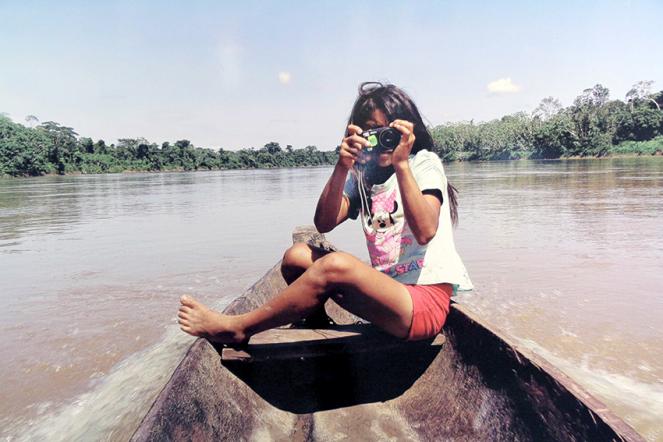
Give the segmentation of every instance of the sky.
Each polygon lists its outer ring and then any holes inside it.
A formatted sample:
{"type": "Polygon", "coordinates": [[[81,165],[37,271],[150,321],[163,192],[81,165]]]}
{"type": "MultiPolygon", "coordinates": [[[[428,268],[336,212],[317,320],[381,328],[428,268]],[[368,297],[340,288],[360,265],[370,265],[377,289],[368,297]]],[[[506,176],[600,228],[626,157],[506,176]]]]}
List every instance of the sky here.
{"type": "Polygon", "coordinates": [[[327,151],[339,143],[360,82],[376,80],[396,84],[409,92],[429,125],[462,120],[486,121],[519,111],[532,112],[543,97],[554,96],[567,107],[581,91],[598,83],[610,88],[612,98],[621,98],[638,80],[654,80],[656,90],[663,89],[663,63],[660,59],[663,37],[660,27],[663,1],[417,1],[343,2],[162,1],[48,2],[0,0],[0,110],[19,123],[28,115],[74,128],[81,135],[112,142],[120,138],[143,137],[155,143],[188,138],[195,146],[231,149],[262,146],[271,141],[297,148],[312,145],[327,151]]]}

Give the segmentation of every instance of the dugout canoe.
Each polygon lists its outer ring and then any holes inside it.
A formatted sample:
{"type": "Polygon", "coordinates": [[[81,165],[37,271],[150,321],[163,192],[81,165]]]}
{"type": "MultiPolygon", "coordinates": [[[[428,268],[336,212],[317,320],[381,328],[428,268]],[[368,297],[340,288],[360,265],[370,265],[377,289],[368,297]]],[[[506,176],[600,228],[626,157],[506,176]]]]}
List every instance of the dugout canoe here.
{"type": "MultiPolygon", "coordinates": [[[[291,441],[336,440],[368,440],[543,441],[644,441],[635,430],[607,409],[604,404],[542,358],[516,345],[494,328],[485,324],[461,305],[454,304],[442,335],[432,340],[409,344],[389,337],[366,324],[355,325],[355,318],[330,301],[326,306],[329,314],[341,325],[322,330],[277,329],[254,336],[247,348],[233,349],[214,346],[201,338],[194,342],[131,438],[135,441],[193,440],[286,440],[291,441]]],[[[226,308],[225,313],[238,314],[259,306],[285,286],[277,264],[249,289],[226,308]]],[[[297,228],[292,240],[310,242],[327,247],[324,237],[311,228],[297,228]]]]}

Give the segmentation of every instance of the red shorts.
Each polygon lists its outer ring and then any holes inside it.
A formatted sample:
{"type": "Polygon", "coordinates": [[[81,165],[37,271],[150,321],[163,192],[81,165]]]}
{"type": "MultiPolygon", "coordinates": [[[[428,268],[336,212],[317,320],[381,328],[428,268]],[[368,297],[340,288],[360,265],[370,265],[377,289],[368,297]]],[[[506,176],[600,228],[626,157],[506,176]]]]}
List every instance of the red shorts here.
{"type": "Polygon", "coordinates": [[[410,294],[413,302],[413,316],[407,340],[420,340],[430,338],[434,336],[440,332],[449,312],[450,304],[450,299],[453,292],[453,288],[452,284],[443,283],[431,285],[405,285],[410,294]]]}

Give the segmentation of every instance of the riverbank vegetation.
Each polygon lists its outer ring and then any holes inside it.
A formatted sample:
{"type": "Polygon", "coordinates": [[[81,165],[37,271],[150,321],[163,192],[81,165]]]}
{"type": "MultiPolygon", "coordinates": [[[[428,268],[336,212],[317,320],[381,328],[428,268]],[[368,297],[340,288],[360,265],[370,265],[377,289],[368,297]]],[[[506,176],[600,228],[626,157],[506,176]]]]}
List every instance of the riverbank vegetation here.
{"type": "Polygon", "coordinates": [[[552,97],[544,98],[531,115],[523,112],[505,116],[499,119],[480,123],[469,122],[449,123],[432,128],[436,151],[445,160],[502,160],[526,158],[539,159],[550,159],[576,157],[601,157],[614,154],[654,154],[663,150],[663,91],[651,93],[652,81],[637,82],[626,95],[625,100],[609,100],[609,89],[599,84],[585,90],[576,98],[571,106],[564,108],[558,100],[552,97]]]}
{"type": "Polygon", "coordinates": [[[252,148],[235,151],[195,147],[189,140],[179,140],[173,143],[165,142],[160,145],[150,142],[143,138],[122,138],[115,144],[108,145],[103,139],[95,141],[87,137],[79,137],[73,128],[62,126],[54,122],[45,122],[33,128],[27,127],[0,116],[0,175],[24,176],[29,175],[83,173],[110,173],[128,171],[177,171],[312,166],[331,164],[337,159],[334,151],[320,151],[314,146],[297,149],[287,146],[283,150],[278,143],[272,142],[259,149],[252,148]]]}
{"type": "MultiPolygon", "coordinates": [[[[545,159],[576,157],[601,157],[609,155],[651,155],[663,152],[663,91],[651,93],[652,81],[643,81],[635,84],[623,100],[609,100],[609,90],[600,84],[586,90],[576,98],[571,106],[564,108],[558,99],[546,97],[531,114],[521,112],[486,122],[458,122],[431,127],[436,152],[444,161],[471,160],[502,160],[528,158],[545,159]]],[[[23,125],[0,113],[0,175],[22,176],[55,173],[100,173],[134,171],[200,170],[313,166],[333,164],[337,157],[336,150],[322,151],[313,146],[297,149],[271,142],[258,149],[247,148],[234,151],[196,147],[187,140],[157,144],[141,138],[122,138],[112,144],[78,135],[74,129],[51,121],[41,123],[34,115],[27,116],[23,125]]]]}

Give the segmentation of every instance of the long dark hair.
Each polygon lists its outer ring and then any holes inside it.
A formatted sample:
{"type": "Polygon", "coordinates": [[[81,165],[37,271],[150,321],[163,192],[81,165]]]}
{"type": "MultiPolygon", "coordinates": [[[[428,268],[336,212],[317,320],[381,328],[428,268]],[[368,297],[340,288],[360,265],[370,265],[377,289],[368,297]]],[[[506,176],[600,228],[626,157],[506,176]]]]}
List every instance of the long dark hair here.
{"type": "MultiPolygon", "coordinates": [[[[415,142],[411,152],[415,154],[422,149],[428,149],[432,151],[434,144],[433,139],[425,124],[415,104],[405,91],[392,84],[383,84],[379,82],[363,82],[358,89],[358,96],[354,104],[347,124],[355,124],[361,127],[366,122],[371,119],[375,110],[381,110],[389,122],[400,119],[412,122],[414,127],[415,142]]],[[[448,182],[447,189],[451,219],[455,226],[458,222],[458,214],[457,210],[458,200],[458,192],[456,188],[448,182]]]]}

